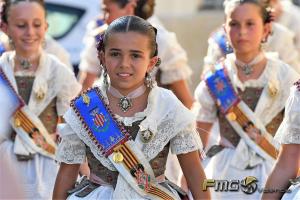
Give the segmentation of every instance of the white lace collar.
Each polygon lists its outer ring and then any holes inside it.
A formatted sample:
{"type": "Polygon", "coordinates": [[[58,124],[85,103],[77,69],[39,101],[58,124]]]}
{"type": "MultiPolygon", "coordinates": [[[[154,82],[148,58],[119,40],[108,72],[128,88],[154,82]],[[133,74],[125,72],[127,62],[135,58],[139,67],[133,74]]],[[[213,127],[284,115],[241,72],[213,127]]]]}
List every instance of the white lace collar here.
{"type": "Polygon", "coordinates": [[[236,58],[234,54],[232,53],[233,54],[229,54],[226,56],[225,65],[229,73],[232,82],[235,87],[235,89],[239,88],[243,91],[248,87],[264,87],[269,81],[273,82],[277,82],[276,77],[276,73],[272,67],[273,65],[272,58],[276,58],[277,54],[270,53],[266,53],[267,62],[264,70],[258,78],[259,79],[251,79],[243,82],[239,79],[238,74],[237,68],[235,64],[235,60],[236,58]]]}
{"type": "MultiPolygon", "coordinates": [[[[139,113],[134,117],[144,114],[146,117],[141,123],[139,132],[135,140],[136,146],[141,149],[144,153],[147,159],[150,160],[156,156],[170,140],[189,125],[194,124],[195,120],[195,116],[186,108],[180,102],[171,91],[158,87],[154,87],[151,91],[148,98],[148,106],[143,112],[139,113]],[[137,138],[141,137],[138,135],[145,131],[149,131],[153,133],[153,139],[150,140],[149,143],[143,143],[137,138]],[[158,126],[164,124],[159,130],[158,131],[158,126]]],[[[88,145],[95,156],[102,164],[112,170],[114,170],[113,164],[103,156],[101,152],[91,139],[87,133],[82,123],[78,117],[75,113],[73,109],[69,109],[64,116],[65,120],[77,134],[81,140],[88,145]]],[[[100,88],[106,102],[107,100],[107,96],[103,89],[104,88],[100,88]]]]}
{"type": "MultiPolygon", "coordinates": [[[[47,105],[56,95],[58,88],[54,87],[49,84],[52,80],[56,78],[53,73],[51,66],[51,60],[47,54],[43,50],[40,57],[39,65],[34,75],[35,77],[33,84],[31,93],[28,105],[29,109],[38,115],[42,112],[47,105]],[[36,97],[44,97],[40,99],[36,97]]],[[[15,75],[14,70],[15,63],[14,62],[15,51],[10,51],[4,53],[1,57],[0,62],[5,73],[8,77],[11,83],[17,92],[18,92],[16,81],[14,75],[15,75]]]]}

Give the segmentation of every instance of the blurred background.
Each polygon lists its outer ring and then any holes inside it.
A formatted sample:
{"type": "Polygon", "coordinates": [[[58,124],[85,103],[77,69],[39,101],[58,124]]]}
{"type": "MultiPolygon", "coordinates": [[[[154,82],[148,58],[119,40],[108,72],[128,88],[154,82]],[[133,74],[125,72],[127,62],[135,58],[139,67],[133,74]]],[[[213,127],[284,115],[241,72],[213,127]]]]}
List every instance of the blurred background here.
{"type": "MultiPolygon", "coordinates": [[[[190,65],[194,73],[189,84],[193,92],[199,80],[199,78],[203,63],[203,59],[206,53],[207,45],[207,40],[210,34],[216,27],[222,23],[223,19],[222,4],[223,0],[156,0],[155,14],[163,23],[168,30],[176,33],[179,42],[187,52],[190,65]]],[[[82,1],[66,0],[46,0],[47,14],[49,25],[49,34],[59,41],[67,50],[71,55],[71,60],[76,73],[80,57],[80,53],[83,47],[82,39],[85,32],[87,23],[101,12],[100,0],[86,0],[82,1]]]]}

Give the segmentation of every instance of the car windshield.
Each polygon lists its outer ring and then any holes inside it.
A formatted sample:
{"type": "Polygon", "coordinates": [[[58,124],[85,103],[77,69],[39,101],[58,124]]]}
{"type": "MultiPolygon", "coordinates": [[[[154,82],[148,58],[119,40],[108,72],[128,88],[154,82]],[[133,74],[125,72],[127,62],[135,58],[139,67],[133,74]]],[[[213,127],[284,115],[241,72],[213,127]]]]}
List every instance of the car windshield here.
{"type": "Polygon", "coordinates": [[[46,4],[47,14],[47,18],[49,25],[48,34],[50,34],[53,38],[58,39],[62,38],[66,35],[74,28],[76,24],[84,13],[85,11],[82,9],[77,8],[68,6],[55,4],[47,3],[46,4]]]}

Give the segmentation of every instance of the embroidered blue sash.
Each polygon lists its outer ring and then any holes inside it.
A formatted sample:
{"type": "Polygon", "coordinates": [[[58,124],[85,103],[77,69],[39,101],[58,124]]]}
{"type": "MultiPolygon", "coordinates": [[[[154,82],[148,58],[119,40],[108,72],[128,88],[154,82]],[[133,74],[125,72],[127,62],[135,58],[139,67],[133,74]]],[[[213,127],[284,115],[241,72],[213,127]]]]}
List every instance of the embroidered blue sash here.
{"type": "Polygon", "coordinates": [[[210,72],[207,74],[205,79],[206,83],[210,90],[211,95],[213,96],[217,103],[221,111],[221,112],[226,114],[231,107],[237,104],[240,100],[234,89],[231,84],[221,63],[220,63],[216,65],[216,70],[214,73],[210,72]]]}
{"type": "Polygon", "coordinates": [[[98,88],[93,88],[82,95],[77,97],[72,101],[71,105],[74,109],[77,115],[81,118],[84,125],[90,136],[93,140],[100,148],[103,152],[105,156],[110,155],[113,151],[113,149],[119,145],[124,143],[128,140],[129,136],[126,132],[124,128],[121,127],[111,115],[109,111],[104,103],[103,97],[102,97],[98,88]]]}
{"type": "Polygon", "coordinates": [[[214,72],[209,72],[206,76],[205,80],[211,94],[220,110],[226,117],[228,121],[234,129],[245,142],[255,151],[264,158],[272,160],[277,158],[277,149],[273,146],[272,141],[272,137],[269,137],[269,135],[262,124],[252,111],[247,106],[238,96],[233,87],[226,73],[225,67],[223,67],[223,62],[216,64],[214,72]],[[257,144],[255,140],[250,138],[248,133],[255,132],[263,137],[257,144]]]}
{"type": "Polygon", "coordinates": [[[171,192],[157,183],[152,168],[142,152],[137,148],[124,128],[112,115],[106,104],[99,88],[95,87],[83,93],[71,101],[71,106],[80,120],[86,132],[90,138],[97,146],[103,155],[107,157],[126,181],[130,187],[131,187],[140,195],[148,199],[162,199],[175,200],[176,198],[171,192]]]}
{"type": "MultiPolygon", "coordinates": [[[[9,107],[9,113],[14,122],[12,126],[16,133],[23,139],[23,143],[30,146],[32,148],[37,152],[41,153],[43,155],[53,158],[55,153],[56,147],[55,143],[50,136],[46,129],[42,123],[39,118],[29,111],[24,102],[14,89],[10,82],[1,68],[0,69],[0,86],[1,94],[7,94],[3,96],[5,96],[11,104],[9,105],[4,105],[9,107]],[[4,90],[4,93],[1,91],[4,90]]],[[[28,154],[28,152],[25,153],[28,154]]]]}

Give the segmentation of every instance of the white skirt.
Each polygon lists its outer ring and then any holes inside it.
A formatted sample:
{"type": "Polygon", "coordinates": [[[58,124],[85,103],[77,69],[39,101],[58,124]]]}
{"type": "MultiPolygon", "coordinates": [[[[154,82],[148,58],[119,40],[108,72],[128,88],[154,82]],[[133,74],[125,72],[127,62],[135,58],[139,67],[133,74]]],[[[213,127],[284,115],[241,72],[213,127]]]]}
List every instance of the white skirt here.
{"type": "MultiPolygon", "coordinates": [[[[211,158],[207,158],[203,163],[207,179],[226,180],[230,181],[231,180],[237,180],[241,181],[248,176],[255,176],[258,180],[257,184],[258,188],[262,188],[264,186],[268,176],[271,171],[273,163],[264,162],[251,169],[243,170],[236,167],[231,164],[232,159],[235,154],[236,150],[229,148],[224,148],[224,149],[211,158]]],[[[238,191],[214,191],[214,188],[211,188],[212,199],[240,199],[247,200],[260,199],[262,194],[262,193],[257,190],[252,194],[247,194],[241,191],[241,185],[238,191]]]]}
{"type": "Polygon", "coordinates": [[[296,184],[298,185],[294,185],[289,188],[291,191],[291,193],[285,193],[281,200],[299,200],[300,198],[300,184],[296,184]]]}
{"type": "MultiPolygon", "coordinates": [[[[98,186],[98,187],[86,179],[79,183],[73,190],[74,190],[72,194],[68,196],[67,200],[86,200],[103,199],[107,200],[118,199],[129,199],[127,200],[138,199],[142,200],[147,199],[141,196],[131,187],[128,184],[124,179],[119,176],[116,188],[115,190],[112,185],[106,185],[98,186]]],[[[161,185],[170,191],[174,195],[175,199],[180,199],[180,198],[176,190],[175,190],[170,186],[168,181],[160,183],[161,185]]]]}
{"type": "Polygon", "coordinates": [[[72,194],[66,199],[68,200],[75,200],[94,199],[102,199],[109,200],[113,199],[113,194],[114,190],[112,186],[100,186],[94,190],[86,196],[84,197],[77,197],[76,194],[81,191],[79,191],[72,194]]]}
{"type": "Polygon", "coordinates": [[[24,199],[52,199],[52,195],[58,169],[58,164],[54,160],[39,154],[36,154],[32,160],[24,161],[18,161],[16,156],[13,150],[14,143],[10,140],[6,140],[0,144],[0,154],[2,158],[9,165],[15,166],[16,173],[18,177],[18,182],[23,190],[25,190],[21,192],[24,194],[24,199]]]}

